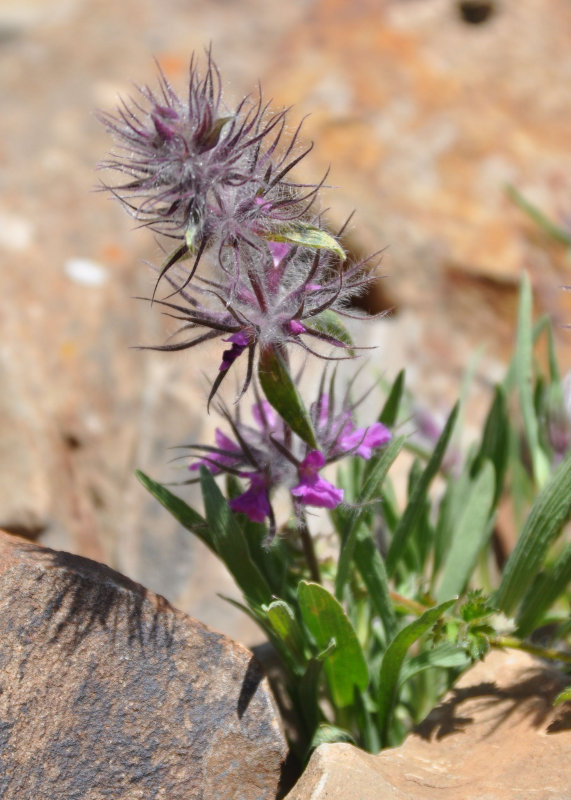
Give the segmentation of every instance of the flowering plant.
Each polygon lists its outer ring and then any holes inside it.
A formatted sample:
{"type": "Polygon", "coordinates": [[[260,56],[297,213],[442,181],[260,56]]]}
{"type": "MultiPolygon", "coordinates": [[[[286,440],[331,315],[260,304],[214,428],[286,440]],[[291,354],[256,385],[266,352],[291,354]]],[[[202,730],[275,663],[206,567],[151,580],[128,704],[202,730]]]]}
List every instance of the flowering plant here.
{"type": "Polygon", "coordinates": [[[408,396],[402,371],[388,389],[381,411],[367,424],[358,423],[353,379],[339,394],[340,377],[331,362],[354,358],[358,350],[342,319],[358,316],[351,303],[373,280],[374,260],[349,264],[342,243],[343,229],[334,236],[325,225],[318,206],[320,187],[294,181],[292,171],[311,148],[299,150],[300,127],[288,137],[285,110],[272,114],[261,98],[246,98],[232,111],[223,106],[218,71],[209,54],[204,75],[191,61],[187,100],[181,100],[161,73],[158,93],[142,87],[139,98],[123,103],[116,115],[101,115],[120,148],[103,166],[127,176],[126,182],[106,186],[137,220],[175,243],[158,272],[152,301],[179,324],[172,340],[155,348],[167,351],[191,349],[207,341],[222,340],[206,408],[213,403],[224,421],[213,442],[188,446],[188,481],[200,481],[205,510],[201,513],[141,472],[138,477],[160,502],[225,563],[243,593],[244,609],[264,630],[280,661],[277,692],[288,715],[290,740],[302,758],[321,741],[352,740],[372,751],[397,742],[462,670],[493,647],[520,647],[570,664],[571,656],[553,645],[569,636],[568,610],[571,546],[561,534],[571,513],[571,465],[566,436],[554,434],[571,428],[549,322],[541,319],[533,328],[529,280],[523,276],[515,354],[504,381],[496,386],[482,436],[466,452],[449,446],[458,418],[458,405],[438,429],[408,396]],[[514,551],[494,558],[498,551],[497,508],[510,497],[521,532],[514,551]],[[388,470],[404,450],[414,453],[404,505],[397,498],[388,470]],[[308,405],[303,399],[305,375],[292,368],[295,347],[310,365],[322,359],[321,377],[308,405]],[[548,376],[533,367],[533,342],[546,332],[549,345],[548,376]],[[231,408],[220,397],[220,385],[231,371],[241,375],[239,396],[231,408]],[[307,511],[318,508],[328,511],[328,534],[316,537],[307,511]],[[525,638],[549,621],[551,640],[541,647],[525,638]],[[405,428],[415,416],[424,438],[422,447],[405,428]],[[507,413],[513,395],[521,413],[507,413]]]}

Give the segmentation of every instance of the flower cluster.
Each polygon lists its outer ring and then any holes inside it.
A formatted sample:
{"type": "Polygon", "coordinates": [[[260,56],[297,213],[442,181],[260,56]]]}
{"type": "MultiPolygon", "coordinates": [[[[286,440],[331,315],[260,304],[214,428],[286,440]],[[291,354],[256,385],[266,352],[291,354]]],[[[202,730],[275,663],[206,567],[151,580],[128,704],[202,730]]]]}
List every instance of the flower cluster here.
{"type": "Polygon", "coordinates": [[[171,317],[182,323],[170,342],[152,349],[174,351],[190,348],[205,341],[220,338],[229,346],[222,352],[218,375],[213,384],[211,398],[232,365],[244,352],[248,352],[248,365],[243,392],[249,387],[257,348],[283,347],[289,344],[299,345],[307,352],[327,358],[323,353],[317,353],[310,344],[311,340],[346,351],[350,350],[335,328],[330,326],[326,312],[334,311],[343,316],[353,316],[347,309],[348,300],[363,290],[370,280],[361,263],[342,272],[337,257],[326,251],[313,252],[282,242],[268,241],[255,258],[245,259],[241,269],[219,268],[212,278],[196,275],[190,283],[184,271],[174,272],[166,278],[174,289],[171,297],[155,301],[171,317]]]}
{"type": "MultiPolygon", "coordinates": [[[[204,76],[191,60],[187,99],[182,101],[161,72],[158,92],[142,86],[138,99],[123,103],[116,115],[102,114],[102,119],[121,149],[102,166],[127,176],[125,182],[107,187],[140,223],[178,242],[159,269],[153,300],[178,326],[169,342],[151,349],[177,351],[219,338],[224,342],[208,405],[236,360],[246,361],[242,395],[252,383],[257,361],[283,364],[290,400],[296,406],[297,390],[287,368],[288,346],[296,344],[308,353],[328,359],[352,357],[355,349],[338,315],[351,316],[350,303],[371,281],[369,260],[348,266],[338,238],[327,232],[315,207],[321,185],[294,183],[288,175],[312,147],[297,152],[300,127],[286,137],[286,110],[272,114],[260,99],[246,98],[230,111],[223,106],[218,71],[209,54],[204,76]],[[168,295],[157,297],[159,284],[168,286],[168,295]]],[[[190,467],[194,471],[202,464],[214,474],[226,472],[248,481],[248,488],[231,501],[231,507],[257,522],[269,520],[270,531],[276,530],[271,498],[278,485],[288,487],[296,510],[304,506],[335,508],[343,499],[343,491],[322,477],[321,469],[347,454],[369,459],[374,449],[386,443],[391,435],[379,422],[362,429],[353,424],[354,407],[346,398],[339,409],[321,385],[317,402],[307,412],[299,406],[290,408],[269,392],[264,370],[259,379],[269,401],[260,399],[256,382],[252,425],[242,422],[238,405],[234,417],[221,405],[233,436],[216,430],[216,445],[195,447],[203,456],[190,467]],[[304,442],[295,418],[300,412],[312,430],[304,442]]]]}
{"type": "Polygon", "coordinates": [[[311,418],[319,449],[312,449],[292,435],[286,423],[276,413],[267,401],[258,398],[252,409],[253,425],[242,422],[239,412],[233,418],[226,408],[220,408],[232,431],[232,438],[218,428],[215,433],[216,446],[197,445],[192,449],[205,454],[190,465],[191,472],[203,465],[213,474],[228,473],[250,481],[248,489],[230,502],[233,511],[245,513],[252,521],[262,522],[269,518],[271,531],[275,528],[275,519],[271,503],[271,495],[278,486],[288,487],[295,504],[333,509],[343,501],[343,490],[338,488],[321,476],[320,471],[327,465],[350,454],[369,460],[374,450],[388,443],[392,435],[379,421],[366,428],[357,428],[353,421],[355,405],[349,405],[345,399],[340,409],[335,408],[322,384],[318,398],[311,408],[311,418]]]}
{"type": "Polygon", "coordinates": [[[205,75],[201,75],[193,59],[190,66],[187,100],[179,98],[161,71],[158,91],[154,92],[148,87],[139,87],[139,98],[123,102],[116,115],[101,113],[100,118],[118,143],[119,151],[100,166],[127,175],[127,181],[114,185],[106,185],[136,219],[153,230],[183,241],[189,250],[200,256],[206,247],[217,241],[222,250],[227,244],[236,250],[242,241],[257,248],[261,236],[266,238],[292,221],[307,218],[320,186],[294,184],[287,179],[289,172],[308,151],[296,153],[299,130],[284,144],[286,111],[270,114],[259,95],[256,101],[246,97],[231,111],[223,108],[219,73],[209,54],[205,75]]]}

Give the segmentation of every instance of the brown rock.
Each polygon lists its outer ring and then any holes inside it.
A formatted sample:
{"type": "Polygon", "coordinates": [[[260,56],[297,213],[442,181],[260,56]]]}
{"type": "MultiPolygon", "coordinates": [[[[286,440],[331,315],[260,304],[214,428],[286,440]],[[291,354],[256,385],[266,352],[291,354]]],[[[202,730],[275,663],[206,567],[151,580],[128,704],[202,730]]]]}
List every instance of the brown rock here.
{"type": "Polygon", "coordinates": [[[0,796],[5,800],[56,800],[114,800],[200,798],[207,800],[269,800],[276,796],[286,750],[273,700],[257,663],[246,649],[175,610],[164,600],[104,566],[88,560],[44,548],[0,532],[0,667],[0,796]]]}
{"type": "Polygon", "coordinates": [[[561,675],[526,654],[493,652],[464,676],[442,702],[401,746],[373,756],[347,744],[322,745],[315,751],[302,778],[285,800],[428,800],[440,798],[471,800],[567,800],[571,797],[571,771],[569,767],[571,704],[554,709],[551,702],[566,682],[561,675]]]}

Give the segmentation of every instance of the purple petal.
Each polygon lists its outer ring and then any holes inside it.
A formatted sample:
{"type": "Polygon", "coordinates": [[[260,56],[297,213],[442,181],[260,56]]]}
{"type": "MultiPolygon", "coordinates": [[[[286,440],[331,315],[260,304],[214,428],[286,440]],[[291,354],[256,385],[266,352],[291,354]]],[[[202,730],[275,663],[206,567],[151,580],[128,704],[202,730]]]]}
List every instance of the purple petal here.
{"type": "Polygon", "coordinates": [[[298,335],[306,332],[306,328],[303,324],[296,320],[291,320],[287,323],[287,327],[289,330],[289,332],[295,335],[298,335]]]}
{"type": "Polygon", "coordinates": [[[353,452],[358,455],[367,460],[371,457],[373,449],[386,444],[391,438],[391,434],[385,426],[381,423],[377,422],[367,428],[353,428],[350,422],[345,427],[342,434],[338,439],[338,450],[342,452],[353,452]]]}
{"type": "Polygon", "coordinates": [[[285,242],[279,242],[268,240],[268,246],[272,255],[274,267],[278,267],[283,259],[287,256],[291,249],[291,245],[285,242]]]}
{"type": "Polygon", "coordinates": [[[312,506],[332,509],[336,507],[342,502],[344,494],[343,490],[339,489],[319,475],[318,470],[325,465],[325,459],[320,451],[314,450],[309,453],[299,467],[300,484],[291,489],[291,494],[304,504],[312,506]]]}
{"type": "Polygon", "coordinates": [[[243,331],[238,331],[238,332],[223,340],[225,342],[231,342],[233,346],[223,352],[222,361],[219,367],[219,371],[226,371],[242,353],[250,343],[250,338],[248,334],[243,331]]]}
{"type": "Polygon", "coordinates": [[[247,515],[251,521],[261,523],[271,514],[270,504],[267,494],[266,482],[265,478],[254,473],[249,475],[250,479],[250,486],[247,491],[230,501],[229,505],[233,511],[243,513],[247,515]]]}

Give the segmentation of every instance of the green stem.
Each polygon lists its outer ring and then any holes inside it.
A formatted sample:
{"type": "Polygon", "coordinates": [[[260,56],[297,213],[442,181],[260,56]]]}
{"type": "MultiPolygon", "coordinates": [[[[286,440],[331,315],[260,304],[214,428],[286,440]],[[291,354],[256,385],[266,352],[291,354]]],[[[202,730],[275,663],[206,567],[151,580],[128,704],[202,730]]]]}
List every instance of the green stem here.
{"type": "Polygon", "coordinates": [[[520,650],[539,657],[551,660],[563,662],[567,664],[571,664],[571,652],[557,650],[553,648],[547,648],[520,640],[514,637],[504,636],[490,638],[490,646],[498,648],[507,648],[520,650]]]}
{"type": "Polygon", "coordinates": [[[316,556],[312,538],[306,522],[305,516],[302,513],[299,518],[299,531],[303,550],[310,574],[312,580],[317,583],[321,584],[321,575],[318,561],[316,556]]]}
{"type": "Polygon", "coordinates": [[[404,608],[405,610],[418,616],[422,615],[425,611],[429,610],[430,607],[402,595],[393,591],[390,591],[390,598],[396,606],[404,608]]]}

